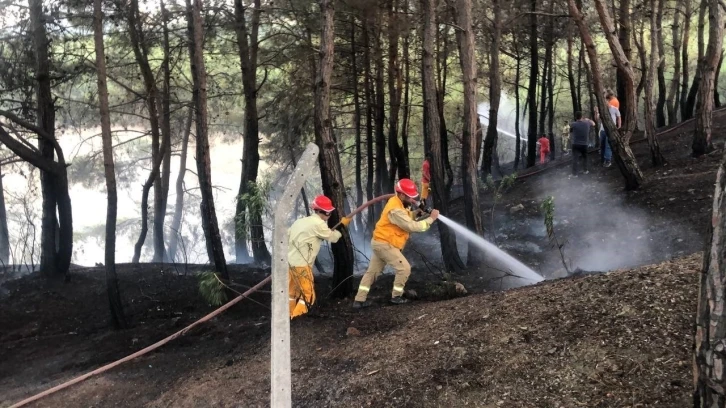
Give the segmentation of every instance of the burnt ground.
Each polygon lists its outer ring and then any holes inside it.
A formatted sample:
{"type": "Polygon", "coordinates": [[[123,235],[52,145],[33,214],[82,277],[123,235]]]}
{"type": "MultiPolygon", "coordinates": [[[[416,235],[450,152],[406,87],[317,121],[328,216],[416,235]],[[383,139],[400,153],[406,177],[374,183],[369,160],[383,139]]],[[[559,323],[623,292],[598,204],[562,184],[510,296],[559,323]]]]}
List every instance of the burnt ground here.
{"type": "MultiPolygon", "coordinates": [[[[419,235],[406,251],[416,266],[410,286],[424,298],[405,306],[385,306],[390,281],[376,285],[372,294],[377,306],[359,313],[350,310],[350,300],[336,301],[325,296],[331,284],[322,278],[318,283],[320,302],[314,313],[292,322],[294,407],[402,406],[555,407],[684,407],[690,401],[692,325],[697,295],[697,282],[715,175],[721,151],[701,159],[688,158],[691,130],[687,125],[660,137],[669,166],[653,170],[647,163],[647,144],[632,145],[650,182],[639,192],[624,192],[618,170],[598,168],[588,175],[570,179],[568,167],[557,167],[521,179],[503,198],[493,216],[498,244],[547,276],[563,275],[559,254],[549,247],[538,204],[544,196],[555,195],[558,237],[567,242],[564,250],[572,265],[592,270],[607,270],[654,262],[658,264],[602,274],[548,281],[534,286],[434,302],[427,301],[449,296],[428,237],[419,235]],[[512,215],[509,208],[520,203],[525,209],[512,215]]],[[[75,269],[70,283],[51,285],[34,275],[3,283],[0,292],[0,408],[150,345],[214,309],[199,297],[195,273],[205,267],[182,270],[168,265],[119,265],[120,284],[132,328],[116,332],[109,329],[103,268],[75,269]]],[[[269,405],[269,294],[263,292],[160,349],[34,404],[45,407],[252,407],[269,405]]],[[[491,285],[485,269],[451,277],[476,293],[491,285]]],[[[242,287],[261,281],[268,272],[234,265],[232,277],[242,287]]],[[[721,134],[726,114],[717,113],[715,134],[721,134]]],[[[461,214],[462,203],[454,203],[452,215],[461,214]]],[[[491,208],[491,202],[483,202],[482,212],[491,208]]]]}

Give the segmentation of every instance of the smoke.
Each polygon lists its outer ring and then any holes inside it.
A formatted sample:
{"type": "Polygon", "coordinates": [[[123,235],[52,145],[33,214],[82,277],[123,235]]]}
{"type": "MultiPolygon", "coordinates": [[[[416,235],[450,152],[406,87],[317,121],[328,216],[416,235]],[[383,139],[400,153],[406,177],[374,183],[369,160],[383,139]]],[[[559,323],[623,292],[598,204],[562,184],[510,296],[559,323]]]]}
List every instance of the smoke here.
{"type": "MultiPolygon", "coordinates": [[[[687,226],[676,224],[665,215],[658,215],[659,211],[647,211],[628,199],[628,195],[622,191],[619,181],[608,184],[591,176],[581,176],[577,178],[541,178],[537,194],[540,199],[552,195],[555,200],[555,231],[559,240],[565,243],[563,250],[573,270],[577,268],[590,271],[606,271],[645,264],[680,254],[677,250],[681,241],[688,240],[699,241],[698,235],[687,226]]],[[[527,234],[537,241],[548,238],[535,238],[544,232],[541,215],[536,223],[531,223],[527,234]]],[[[563,268],[558,253],[556,260],[551,259],[544,264],[553,272],[563,268]]],[[[548,251],[550,259],[556,249],[548,251]]],[[[539,206],[539,201],[531,204],[539,206]]]]}

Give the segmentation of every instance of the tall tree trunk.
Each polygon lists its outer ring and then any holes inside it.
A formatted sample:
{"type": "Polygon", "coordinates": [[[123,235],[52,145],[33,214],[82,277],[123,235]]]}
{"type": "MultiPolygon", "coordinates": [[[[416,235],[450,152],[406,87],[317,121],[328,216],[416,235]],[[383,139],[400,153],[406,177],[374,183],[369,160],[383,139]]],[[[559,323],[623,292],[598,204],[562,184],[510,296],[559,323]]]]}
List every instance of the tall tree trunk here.
{"type": "Polygon", "coordinates": [[[681,55],[680,23],[681,11],[680,13],[681,2],[675,1],[673,22],[671,34],[672,36],[672,46],[674,59],[673,76],[671,80],[667,98],[668,125],[675,125],[678,121],[677,114],[679,109],[680,99],[679,86],[681,74],[681,64],[680,53],[681,55]]]}
{"type": "Polygon", "coordinates": [[[722,50],[724,25],[724,13],[718,0],[707,0],[709,11],[709,37],[708,46],[704,57],[701,62],[699,89],[698,111],[696,117],[696,125],[693,140],[692,150],[695,157],[700,156],[712,150],[712,115],[714,107],[714,95],[716,71],[722,50]]]}
{"type": "MultiPolygon", "coordinates": [[[[573,0],[568,0],[570,14],[578,26],[589,57],[592,73],[591,77],[598,103],[602,121],[607,131],[609,140],[614,153],[615,160],[625,179],[626,189],[636,189],[642,184],[644,177],[635,159],[629,144],[634,125],[632,121],[628,124],[624,131],[618,131],[609,114],[607,104],[603,97],[604,89],[602,81],[601,70],[596,48],[582,14],[573,0]]],[[[603,27],[609,32],[608,41],[619,64],[626,68],[630,66],[623,64],[624,55],[622,49],[618,50],[619,43],[615,39],[613,26],[603,0],[595,0],[603,27]]],[[[630,98],[629,110],[634,111],[634,93],[632,81],[632,70],[630,70],[630,85],[625,89],[631,89],[627,94],[630,98]]]]}
{"type": "MultiPolygon", "coordinates": [[[[366,108],[366,119],[367,177],[366,192],[367,200],[374,198],[374,179],[375,175],[374,152],[373,106],[373,83],[371,69],[370,42],[370,19],[366,19],[363,29],[364,67],[364,89],[366,108]]],[[[371,233],[376,219],[379,212],[377,206],[373,205],[367,209],[368,226],[367,230],[371,233]]]]}
{"type": "Polygon", "coordinates": [[[6,267],[10,261],[10,250],[9,233],[7,219],[7,214],[5,200],[3,181],[2,167],[0,165],[0,263],[1,263],[0,267],[6,267]]]}
{"type": "Polygon", "coordinates": [[[527,167],[531,167],[535,165],[536,158],[537,124],[537,91],[538,65],[538,51],[537,15],[535,14],[537,9],[537,0],[530,0],[530,47],[531,67],[529,77],[528,97],[529,113],[529,118],[527,144],[527,167]]]}
{"type": "Polygon", "coordinates": [[[170,229],[172,235],[170,236],[168,255],[171,261],[176,262],[177,258],[178,243],[182,238],[182,234],[181,223],[184,211],[184,179],[187,168],[188,144],[191,132],[191,128],[194,114],[194,108],[190,107],[187,112],[181,144],[180,164],[175,186],[176,195],[175,202],[175,208],[170,229]]]}
{"type": "Polygon", "coordinates": [[[163,155],[160,182],[160,192],[154,196],[158,196],[158,200],[155,200],[154,211],[155,211],[153,228],[154,244],[154,262],[162,262],[168,259],[165,248],[164,229],[167,208],[170,178],[171,154],[171,119],[170,100],[171,96],[170,83],[171,79],[170,68],[170,52],[169,31],[167,23],[169,17],[163,0],[159,1],[162,16],[163,34],[163,58],[162,62],[163,84],[161,95],[162,114],[161,121],[161,130],[162,144],[166,148],[158,153],[163,155]]]}
{"type": "MultiPolygon", "coordinates": [[[[488,125],[484,143],[484,150],[481,170],[484,177],[492,173],[492,165],[494,153],[496,151],[498,142],[498,114],[501,96],[501,83],[500,60],[499,56],[500,52],[501,28],[501,0],[493,0],[492,5],[494,15],[489,56],[490,61],[489,72],[489,100],[490,104],[488,125]]],[[[457,8],[460,14],[464,12],[461,8],[464,4],[459,4],[457,8]]],[[[463,149],[468,145],[465,141],[463,149]]],[[[464,52],[463,48],[460,53],[464,52]]],[[[468,130],[464,127],[464,131],[468,130]]]]}
{"type": "Polygon", "coordinates": [[[636,102],[640,100],[640,96],[645,88],[647,80],[650,76],[650,68],[648,60],[648,56],[645,49],[645,39],[644,41],[645,24],[642,24],[638,33],[633,32],[633,41],[635,42],[641,67],[641,74],[640,79],[636,88],[636,102]]]}
{"type": "MultiPolygon", "coordinates": [[[[554,136],[554,103],[555,105],[554,96],[554,76],[553,72],[554,70],[553,61],[551,61],[550,66],[548,70],[547,81],[546,80],[547,87],[546,89],[548,94],[547,101],[547,133],[550,143],[550,156],[552,160],[556,160],[556,155],[557,149],[556,144],[556,140],[554,136]]],[[[554,32],[553,26],[550,32],[554,32]]],[[[554,2],[550,3],[554,5],[554,2]]]]}
{"type": "Polygon", "coordinates": [[[689,67],[690,63],[688,50],[690,42],[689,38],[690,36],[690,26],[692,15],[692,1],[685,1],[683,6],[684,8],[684,25],[682,39],[682,53],[681,57],[682,69],[682,76],[680,94],[680,101],[681,121],[686,120],[686,104],[689,87],[689,67]]]}
{"type": "Polygon", "coordinates": [[[656,137],[656,132],[657,114],[653,114],[657,111],[654,98],[654,84],[656,73],[656,65],[661,58],[659,51],[661,41],[660,35],[653,34],[659,29],[662,22],[662,11],[661,7],[664,6],[663,0],[650,0],[650,30],[651,34],[650,43],[650,56],[645,87],[645,133],[649,144],[652,162],[653,166],[661,166],[666,162],[660,151],[658,141],[656,137]]]}
{"type": "MultiPolygon", "coordinates": [[[[424,129],[432,157],[432,195],[435,207],[445,215],[448,211],[448,191],[445,187],[445,169],[443,153],[441,147],[441,132],[437,87],[435,82],[434,55],[434,44],[436,36],[436,0],[422,0],[423,24],[423,41],[422,76],[425,114],[424,119],[424,129]]],[[[442,258],[448,271],[458,271],[464,267],[457,250],[456,237],[443,222],[438,222],[442,253],[442,258]]]]}
{"type": "MultiPolygon", "coordinates": [[[[362,111],[360,102],[359,85],[359,73],[357,61],[356,26],[355,17],[351,17],[351,53],[353,89],[354,115],[355,137],[355,173],[356,195],[356,207],[360,207],[363,203],[362,168],[362,142],[361,121],[362,111]]],[[[363,225],[362,215],[360,212],[356,217],[356,223],[359,227],[363,225]]]]}
{"type": "Polygon", "coordinates": [[[577,86],[580,85],[575,83],[575,76],[573,70],[573,58],[574,54],[573,43],[573,24],[569,22],[567,30],[567,47],[567,77],[569,82],[571,101],[572,99],[572,106],[573,120],[576,112],[582,112],[577,86]]]}
{"type": "Polygon", "coordinates": [[[545,29],[545,58],[543,62],[543,68],[540,80],[540,92],[539,115],[538,120],[539,118],[538,135],[546,135],[547,104],[547,100],[548,92],[547,83],[549,72],[551,68],[552,52],[552,40],[548,29],[545,29]]]}
{"type": "Polygon", "coordinates": [[[720,108],[721,106],[720,98],[718,90],[720,73],[724,57],[724,52],[722,49],[718,64],[715,74],[714,87],[714,102],[715,108],[720,108]]]}
{"type": "MultiPolygon", "coordinates": [[[[631,11],[631,0],[620,0],[619,17],[618,41],[624,55],[624,58],[628,61],[632,60],[631,32],[632,28],[631,11]]],[[[628,92],[628,81],[627,74],[624,69],[618,66],[616,80],[617,93],[620,103],[620,110],[622,119],[623,127],[628,127],[630,122],[637,123],[637,108],[632,109],[628,104],[633,103],[637,103],[637,99],[632,101],[628,98],[624,97],[628,92]]],[[[614,23],[612,29],[616,30],[614,23]]],[[[606,12],[607,8],[603,6],[606,12]]]]}
{"type": "Polygon", "coordinates": [[[520,123],[521,119],[520,100],[520,89],[521,67],[521,59],[520,50],[518,44],[515,39],[516,64],[515,73],[514,95],[515,97],[515,156],[514,168],[518,172],[521,155],[521,144],[520,123]]]}
{"type": "MultiPolygon", "coordinates": [[[[386,155],[385,112],[385,95],[383,53],[382,49],[383,45],[382,22],[381,12],[378,12],[374,43],[374,59],[376,68],[375,87],[375,109],[376,145],[376,174],[375,195],[378,196],[382,195],[384,191],[392,191],[392,184],[387,172],[386,155]]],[[[382,209],[382,204],[377,204],[378,209],[382,209]]],[[[396,160],[392,156],[390,160],[396,160]]]]}
{"type": "MultiPolygon", "coordinates": [[[[398,54],[399,34],[398,14],[395,3],[399,0],[388,0],[388,5],[387,9],[388,17],[388,77],[389,105],[389,125],[388,140],[389,162],[388,177],[389,183],[387,191],[393,191],[393,184],[399,169],[404,164],[398,162],[401,157],[401,148],[398,141],[398,123],[401,104],[402,88],[402,79],[398,54]]],[[[401,178],[400,174],[397,175],[401,178]]]]}
{"type": "Polygon", "coordinates": [[[65,163],[60,148],[55,148],[55,106],[51,90],[49,46],[50,42],[46,32],[42,0],[29,0],[30,19],[32,30],[32,39],[35,57],[35,77],[37,81],[36,94],[37,118],[38,126],[44,131],[45,136],[39,135],[38,142],[41,156],[47,161],[53,162],[57,152],[59,164],[63,165],[57,173],[41,169],[42,209],[41,242],[41,272],[47,279],[58,279],[65,276],[70,265],[73,238],[72,223],[72,214],[65,163]]]}
{"type": "MultiPolygon", "coordinates": [[[[130,0],[126,12],[129,36],[137,64],[141,73],[146,93],[146,106],[149,113],[149,122],[152,139],[152,164],[149,177],[142,187],[141,214],[141,230],[134,249],[133,262],[138,264],[148,231],[148,198],[151,188],[154,187],[154,212],[155,218],[160,214],[163,201],[163,191],[161,183],[160,168],[163,158],[161,152],[166,150],[166,145],[162,146],[159,144],[168,138],[162,137],[159,120],[159,112],[161,103],[154,73],[149,63],[148,54],[148,44],[145,38],[139,14],[138,0],[130,0]]],[[[163,251],[159,253],[155,244],[153,260],[163,259],[163,251]]],[[[162,236],[161,242],[163,246],[163,227],[160,232],[162,236]]],[[[153,234],[155,238],[158,232],[155,228],[153,234]]]]}
{"type": "Polygon", "coordinates": [[[700,87],[700,82],[703,76],[702,69],[703,71],[702,65],[704,57],[705,43],[704,37],[705,33],[705,28],[706,12],[708,4],[708,0],[702,0],[699,11],[698,30],[698,61],[694,78],[687,96],[685,105],[682,113],[684,121],[685,120],[693,118],[694,109],[697,109],[696,103],[697,99],[697,94],[700,87]]]}
{"type": "MultiPolygon", "coordinates": [[[[332,124],[330,116],[330,87],[334,58],[334,8],[333,0],[320,0],[320,5],[322,24],[320,40],[320,62],[316,80],[315,93],[314,123],[316,140],[321,152],[319,158],[323,191],[325,195],[331,198],[336,208],[343,209],[346,201],[346,195],[339,157],[338,144],[332,131],[332,124]]],[[[343,230],[343,238],[331,246],[334,257],[333,295],[342,298],[353,292],[353,271],[354,257],[352,243],[347,230],[343,230]]],[[[332,226],[340,220],[341,210],[333,213],[328,223],[332,226]]]]}
{"type": "Polygon", "coordinates": [[[203,49],[203,23],[201,15],[202,7],[202,0],[193,0],[186,0],[187,16],[190,45],[190,59],[193,87],[193,96],[196,114],[195,120],[196,128],[196,156],[197,168],[201,197],[201,217],[209,259],[222,279],[229,280],[224,251],[217,219],[214,202],[211,172],[211,163],[208,134],[207,89],[207,83],[203,49]]]}
{"type": "Polygon", "coordinates": [[[94,0],[94,15],[93,22],[99,102],[102,136],[104,167],[107,191],[107,207],[105,235],[105,263],[106,285],[109,301],[112,323],[115,328],[123,328],[127,326],[119,289],[115,262],[117,207],[117,192],[113,152],[113,143],[111,130],[107,83],[106,82],[106,62],[104,46],[102,0],[94,0]]]}
{"type": "MultiPolygon", "coordinates": [[[[454,174],[449,155],[449,149],[448,136],[444,106],[447,87],[449,47],[449,39],[448,35],[444,35],[442,39],[443,46],[437,54],[438,73],[437,102],[437,106],[439,117],[440,141],[443,160],[446,177],[445,187],[448,194],[454,181],[454,174]]],[[[436,29],[437,39],[441,32],[436,29]]]]}
{"type": "MultiPolygon", "coordinates": [[[[656,19],[656,32],[658,55],[663,57],[659,59],[657,68],[658,86],[658,94],[657,105],[655,110],[656,114],[656,127],[659,128],[666,126],[666,97],[667,89],[665,77],[665,49],[663,35],[663,15],[665,7],[665,0],[659,0],[657,4],[658,8],[656,19]]],[[[651,36],[654,34],[651,31],[651,36]]]]}
{"type": "MultiPolygon", "coordinates": [[[[710,244],[704,255],[703,269],[700,278],[700,287],[696,320],[694,363],[695,388],[694,393],[694,407],[726,407],[726,394],[723,385],[726,374],[726,356],[723,352],[726,341],[726,318],[724,318],[724,302],[726,298],[726,264],[724,258],[726,219],[726,157],[719,166],[714,195],[710,244]]],[[[696,118],[696,135],[709,141],[712,116],[712,93],[714,72],[723,40],[724,13],[718,0],[709,0],[709,45],[703,65],[704,69],[700,92],[701,106],[696,118]]]]}
{"type": "MultiPolygon", "coordinates": [[[[584,46],[582,45],[582,41],[579,41],[580,45],[578,48],[578,58],[577,81],[577,99],[579,104],[580,112],[584,113],[583,109],[582,86],[582,76],[584,56],[584,46]]],[[[588,80],[588,74],[586,71],[585,75],[586,79],[586,84],[588,80]]],[[[588,89],[589,91],[589,84],[588,89]]]]}
{"type": "Polygon", "coordinates": [[[259,152],[259,136],[257,98],[258,35],[260,23],[261,4],[259,0],[254,0],[249,29],[244,14],[245,10],[242,0],[235,0],[235,29],[237,38],[245,103],[244,140],[242,156],[242,172],[236,207],[235,250],[237,262],[249,260],[249,254],[246,247],[246,237],[250,241],[255,263],[270,264],[271,257],[265,242],[264,231],[262,223],[262,214],[256,211],[250,211],[250,215],[246,213],[248,209],[244,197],[257,182],[260,157],[259,152]]]}
{"type": "MultiPolygon", "coordinates": [[[[410,155],[408,137],[410,117],[411,108],[410,91],[410,84],[411,80],[410,71],[410,53],[409,49],[410,35],[408,32],[403,41],[403,53],[404,73],[405,77],[404,84],[403,109],[403,116],[402,120],[401,133],[403,156],[403,163],[404,167],[403,171],[402,178],[411,178],[410,155]]],[[[406,6],[405,12],[408,12],[408,1],[406,0],[405,4],[406,6]]]]}
{"type": "MultiPolygon", "coordinates": [[[[480,210],[476,155],[478,145],[476,136],[477,118],[477,109],[476,84],[477,72],[475,53],[475,46],[472,17],[472,0],[458,0],[457,23],[461,30],[458,36],[464,93],[463,108],[464,112],[463,121],[462,148],[462,172],[465,208],[465,215],[468,229],[483,237],[483,229],[480,210]]],[[[498,54],[501,13],[500,0],[493,0],[494,16],[494,40],[497,44],[492,47],[492,56],[498,54]]],[[[467,263],[471,266],[476,264],[482,260],[481,251],[473,245],[469,244],[468,249],[467,263]]],[[[492,63],[490,69],[498,71],[498,57],[496,59],[496,69],[492,63]]],[[[496,120],[493,130],[496,134],[496,120]]]]}

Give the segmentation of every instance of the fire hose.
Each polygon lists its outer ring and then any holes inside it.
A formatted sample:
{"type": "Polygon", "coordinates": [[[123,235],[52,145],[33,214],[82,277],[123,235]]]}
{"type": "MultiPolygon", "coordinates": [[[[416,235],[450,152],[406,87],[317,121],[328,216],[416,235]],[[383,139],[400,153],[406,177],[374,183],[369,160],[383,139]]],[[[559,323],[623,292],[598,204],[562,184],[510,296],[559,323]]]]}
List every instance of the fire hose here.
{"type": "MultiPolygon", "coordinates": [[[[266,285],[271,282],[272,274],[240,295],[234,298],[227,303],[184,328],[165,338],[145,348],[123,358],[65,382],[40,393],[25,399],[9,407],[14,408],[21,407],[81,382],[93,376],[100,374],[131,360],[144,355],[186,334],[195,327],[214,318],[249,296],[266,285]]],[[[346,218],[351,218],[361,212],[369,206],[392,197],[395,194],[387,194],[372,199],[364,203],[346,216],[346,218]]],[[[332,228],[336,229],[343,225],[341,221],[332,228]]]]}

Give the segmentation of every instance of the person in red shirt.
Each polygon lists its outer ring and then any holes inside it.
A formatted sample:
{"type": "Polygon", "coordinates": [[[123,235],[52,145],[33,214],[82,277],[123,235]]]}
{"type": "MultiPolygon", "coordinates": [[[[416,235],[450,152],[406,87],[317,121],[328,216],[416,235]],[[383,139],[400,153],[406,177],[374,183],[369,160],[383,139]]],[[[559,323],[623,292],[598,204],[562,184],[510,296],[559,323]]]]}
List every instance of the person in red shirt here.
{"type": "Polygon", "coordinates": [[[544,164],[546,160],[546,156],[550,153],[550,142],[546,135],[542,135],[538,141],[538,142],[540,146],[540,164],[544,164]]]}
{"type": "Polygon", "coordinates": [[[429,194],[430,188],[430,178],[431,180],[430,171],[430,164],[431,154],[427,153],[424,160],[422,164],[422,171],[421,192],[420,196],[422,204],[426,203],[429,194]]]}

